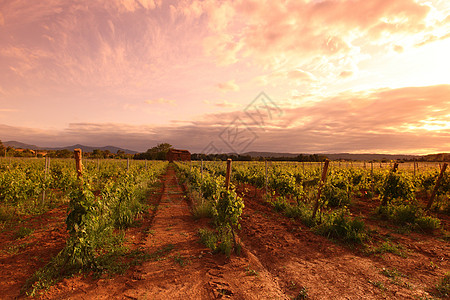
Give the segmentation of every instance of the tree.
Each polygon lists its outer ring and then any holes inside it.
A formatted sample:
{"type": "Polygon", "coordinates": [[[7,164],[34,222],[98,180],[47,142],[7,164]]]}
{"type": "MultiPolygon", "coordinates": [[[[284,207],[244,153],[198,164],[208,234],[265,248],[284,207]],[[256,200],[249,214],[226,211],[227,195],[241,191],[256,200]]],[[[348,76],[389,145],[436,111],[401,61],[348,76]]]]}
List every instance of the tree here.
{"type": "Polygon", "coordinates": [[[159,160],[165,160],[167,152],[172,148],[173,148],[171,144],[165,143],[161,143],[156,146],[149,149],[144,153],[140,153],[135,155],[134,158],[137,159],[159,160]]]}

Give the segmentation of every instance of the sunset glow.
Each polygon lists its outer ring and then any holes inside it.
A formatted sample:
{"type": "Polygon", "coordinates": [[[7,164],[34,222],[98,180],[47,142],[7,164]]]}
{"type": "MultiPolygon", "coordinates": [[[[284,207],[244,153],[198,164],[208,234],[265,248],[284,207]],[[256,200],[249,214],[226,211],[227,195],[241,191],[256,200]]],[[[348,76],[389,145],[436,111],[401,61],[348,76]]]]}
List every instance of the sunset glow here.
{"type": "Polygon", "coordinates": [[[12,0],[0,2],[0,141],[14,140],[41,146],[65,146],[79,143],[94,146],[113,145],[142,152],[162,141],[193,152],[203,151],[210,143],[219,152],[269,151],[299,153],[390,153],[421,154],[450,151],[450,2],[446,0],[308,0],[264,1],[244,0],[228,1],[206,0],[121,0],[37,1],[12,0]],[[229,128],[235,125],[242,138],[231,140],[229,128]],[[261,107],[269,102],[272,111],[261,107]],[[258,98],[262,91],[268,98],[258,98]]]}

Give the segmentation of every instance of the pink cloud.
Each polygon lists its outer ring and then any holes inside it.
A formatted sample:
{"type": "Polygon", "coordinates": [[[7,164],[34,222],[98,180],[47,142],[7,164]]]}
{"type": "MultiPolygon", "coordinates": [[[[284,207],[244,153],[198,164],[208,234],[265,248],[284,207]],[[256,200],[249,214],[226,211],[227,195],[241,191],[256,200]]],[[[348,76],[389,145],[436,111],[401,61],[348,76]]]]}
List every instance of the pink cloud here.
{"type": "Polygon", "coordinates": [[[348,78],[352,76],[354,74],[353,71],[342,71],[339,76],[339,77],[344,78],[348,78]]]}
{"type": "Polygon", "coordinates": [[[229,81],[217,84],[218,88],[223,91],[238,91],[240,90],[239,85],[238,86],[235,82],[235,80],[229,80],[229,81]]]}
{"type": "Polygon", "coordinates": [[[157,99],[153,99],[147,100],[144,102],[151,105],[156,104],[163,104],[176,105],[176,104],[175,100],[171,99],[159,98],[157,99]]]}
{"type": "Polygon", "coordinates": [[[446,152],[450,146],[450,125],[447,120],[450,113],[450,84],[437,86],[415,87],[348,93],[343,93],[309,105],[283,109],[283,115],[271,120],[264,129],[259,128],[245,113],[239,110],[227,113],[210,114],[190,123],[176,122],[175,126],[157,126],[108,123],[72,123],[63,130],[47,130],[9,126],[0,124],[0,135],[3,140],[16,140],[41,146],[61,146],[79,143],[97,146],[112,144],[122,147],[142,151],[154,146],[159,142],[168,142],[178,147],[186,148],[194,152],[199,152],[212,142],[224,152],[231,152],[218,137],[237,117],[250,127],[259,136],[247,150],[264,151],[274,151],[298,153],[341,152],[375,152],[379,151],[400,153],[435,152],[446,152]],[[426,128],[427,121],[435,127],[442,127],[437,130],[430,130],[426,128]]]}
{"type": "MultiPolygon", "coordinates": [[[[386,35],[410,35],[418,33],[425,34],[435,29],[427,25],[427,17],[430,11],[430,6],[422,5],[413,0],[378,0],[334,1],[330,0],[320,1],[299,1],[289,0],[284,2],[243,0],[234,2],[234,14],[228,14],[229,18],[233,20],[226,28],[227,33],[234,32],[233,51],[229,51],[230,47],[224,45],[223,30],[210,36],[207,49],[212,49],[211,45],[215,45],[216,53],[207,52],[219,56],[227,57],[224,63],[235,63],[238,57],[249,57],[265,65],[276,64],[279,60],[288,59],[300,53],[304,61],[318,55],[336,56],[349,54],[354,46],[360,43],[382,43],[386,35]],[[235,24],[244,24],[236,28],[235,24]]],[[[215,24],[214,19],[210,18],[210,24],[215,24]]],[[[217,9],[222,6],[218,4],[217,9]]]]}
{"type": "Polygon", "coordinates": [[[399,45],[394,45],[393,48],[394,51],[398,53],[403,53],[404,51],[404,47],[403,47],[399,45]]]}

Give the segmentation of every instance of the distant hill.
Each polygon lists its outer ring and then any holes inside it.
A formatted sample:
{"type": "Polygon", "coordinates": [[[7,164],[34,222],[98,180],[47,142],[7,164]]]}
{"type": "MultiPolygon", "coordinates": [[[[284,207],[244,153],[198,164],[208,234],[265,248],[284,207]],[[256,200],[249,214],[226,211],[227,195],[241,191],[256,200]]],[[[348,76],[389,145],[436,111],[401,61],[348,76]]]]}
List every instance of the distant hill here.
{"type": "Polygon", "coordinates": [[[2,142],[5,146],[9,147],[26,149],[33,149],[31,150],[41,149],[41,148],[35,145],[32,145],[23,143],[16,141],[8,141],[6,142],[2,142]]]}
{"type": "Polygon", "coordinates": [[[340,153],[336,154],[322,154],[333,160],[359,160],[363,161],[374,160],[406,160],[419,159],[423,156],[415,155],[408,155],[386,154],[355,154],[343,153],[340,153]]]}
{"type": "Polygon", "coordinates": [[[135,151],[118,147],[113,146],[109,146],[97,147],[89,146],[78,144],[70,146],[62,147],[41,147],[34,145],[27,144],[15,141],[6,141],[8,142],[3,142],[4,145],[16,148],[28,149],[39,150],[62,150],[66,149],[70,151],[72,151],[77,148],[82,149],[83,152],[93,152],[93,150],[98,149],[103,151],[107,150],[111,152],[112,153],[117,153],[118,150],[123,151],[128,154],[135,154],[139,152],[135,151]]]}
{"type": "MultiPolygon", "coordinates": [[[[384,160],[382,159],[391,160],[403,159],[405,160],[418,159],[422,157],[418,155],[406,155],[384,154],[361,154],[339,153],[335,154],[321,153],[317,153],[318,155],[322,155],[327,157],[332,160],[384,160]]],[[[298,156],[299,154],[288,153],[266,152],[248,152],[240,155],[249,155],[252,157],[271,157],[278,158],[282,157],[291,158],[298,156]]],[[[311,155],[309,154],[303,154],[304,155],[311,155]]]]}
{"type": "Polygon", "coordinates": [[[277,158],[281,157],[292,158],[297,156],[300,154],[286,153],[268,152],[258,152],[252,151],[254,152],[248,152],[240,154],[243,156],[260,157],[272,157],[277,158]]]}
{"type": "Polygon", "coordinates": [[[423,156],[423,159],[426,161],[439,161],[450,162],[450,153],[441,153],[437,154],[431,154],[423,156]]]}

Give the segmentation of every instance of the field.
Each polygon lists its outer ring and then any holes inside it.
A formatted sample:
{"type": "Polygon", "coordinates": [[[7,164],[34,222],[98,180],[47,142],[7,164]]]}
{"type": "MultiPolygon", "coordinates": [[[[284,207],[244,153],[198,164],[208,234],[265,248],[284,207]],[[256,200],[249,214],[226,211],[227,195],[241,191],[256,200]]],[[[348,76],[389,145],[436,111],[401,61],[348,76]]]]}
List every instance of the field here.
{"type": "Polygon", "coordinates": [[[426,208],[443,164],[433,163],[402,163],[394,173],[394,163],[369,163],[331,162],[322,182],[324,163],[232,162],[230,187],[226,189],[226,162],[169,163],[150,161],[99,160],[84,161],[83,176],[78,180],[73,160],[18,159],[4,160],[0,162],[0,264],[3,271],[0,275],[0,295],[6,299],[34,296],[45,299],[221,299],[435,299],[448,297],[450,276],[449,255],[450,206],[449,169],[444,173],[430,209],[426,208]]]}

